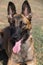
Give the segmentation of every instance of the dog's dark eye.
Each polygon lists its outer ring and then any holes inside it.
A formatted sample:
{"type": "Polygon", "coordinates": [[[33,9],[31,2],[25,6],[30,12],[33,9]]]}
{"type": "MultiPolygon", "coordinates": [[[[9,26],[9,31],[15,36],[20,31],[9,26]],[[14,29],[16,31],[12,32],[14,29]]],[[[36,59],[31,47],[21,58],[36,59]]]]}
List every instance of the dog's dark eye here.
{"type": "Polygon", "coordinates": [[[27,25],[27,24],[22,21],[20,21],[20,27],[27,25]]]}
{"type": "Polygon", "coordinates": [[[2,31],[0,34],[3,38],[4,35],[2,31]]]}
{"type": "Polygon", "coordinates": [[[26,23],[22,23],[23,26],[28,24],[26,24],[26,23]]]}
{"type": "Polygon", "coordinates": [[[20,27],[22,27],[22,21],[20,21],[20,27]]]}
{"type": "Polygon", "coordinates": [[[15,25],[15,20],[13,20],[12,21],[15,25]]]}
{"type": "Polygon", "coordinates": [[[20,26],[22,23],[22,21],[20,21],[20,26]]]}
{"type": "Polygon", "coordinates": [[[11,24],[10,22],[11,26],[15,26],[15,20],[12,20],[11,24]]]}

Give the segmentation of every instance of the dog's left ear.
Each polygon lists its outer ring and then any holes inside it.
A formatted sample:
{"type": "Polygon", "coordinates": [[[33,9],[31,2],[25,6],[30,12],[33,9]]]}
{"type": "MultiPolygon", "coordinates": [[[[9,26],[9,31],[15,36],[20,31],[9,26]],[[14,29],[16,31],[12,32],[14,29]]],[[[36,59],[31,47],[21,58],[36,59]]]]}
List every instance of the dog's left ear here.
{"type": "Polygon", "coordinates": [[[16,8],[13,2],[10,1],[8,4],[7,13],[8,11],[8,16],[11,17],[15,14],[16,14],[16,8]]]}
{"type": "Polygon", "coordinates": [[[26,0],[25,0],[22,5],[22,14],[26,17],[31,21],[32,16],[31,12],[31,8],[29,2],[26,0]]]}
{"type": "Polygon", "coordinates": [[[0,36],[3,37],[4,35],[3,30],[0,30],[0,36]]]}

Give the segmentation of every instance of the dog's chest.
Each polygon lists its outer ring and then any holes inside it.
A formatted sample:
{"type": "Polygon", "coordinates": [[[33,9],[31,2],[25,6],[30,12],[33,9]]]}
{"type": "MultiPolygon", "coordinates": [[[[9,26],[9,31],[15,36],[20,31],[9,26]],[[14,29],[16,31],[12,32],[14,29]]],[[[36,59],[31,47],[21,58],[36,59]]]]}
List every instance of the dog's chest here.
{"type": "Polygon", "coordinates": [[[27,56],[29,47],[30,47],[30,42],[26,43],[28,42],[25,43],[21,45],[21,49],[19,53],[17,54],[12,54],[12,57],[15,62],[23,62],[24,59],[24,61],[28,60],[27,56]]]}

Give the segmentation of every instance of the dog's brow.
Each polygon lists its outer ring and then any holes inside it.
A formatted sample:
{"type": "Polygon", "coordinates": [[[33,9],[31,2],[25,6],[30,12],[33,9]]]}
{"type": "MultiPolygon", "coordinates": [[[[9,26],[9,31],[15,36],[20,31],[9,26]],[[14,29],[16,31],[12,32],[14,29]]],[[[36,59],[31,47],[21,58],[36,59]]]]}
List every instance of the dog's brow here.
{"type": "Polygon", "coordinates": [[[19,13],[19,16],[17,13],[16,15],[14,15],[13,19],[16,21],[20,21],[18,22],[22,21],[22,17],[19,13]]]}
{"type": "Polygon", "coordinates": [[[14,17],[15,18],[19,19],[23,17],[19,14],[15,14],[14,17]]]}

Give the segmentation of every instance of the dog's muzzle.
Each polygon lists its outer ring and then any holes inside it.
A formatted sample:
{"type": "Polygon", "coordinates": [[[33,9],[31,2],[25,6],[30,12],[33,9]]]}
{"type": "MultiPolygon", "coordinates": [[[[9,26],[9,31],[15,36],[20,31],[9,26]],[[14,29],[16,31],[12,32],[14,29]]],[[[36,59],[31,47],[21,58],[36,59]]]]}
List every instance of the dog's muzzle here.
{"type": "Polygon", "coordinates": [[[16,39],[14,40],[17,41],[21,39],[22,35],[22,30],[20,28],[16,28],[15,34],[14,32],[12,35],[12,39],[16,39]]]}

